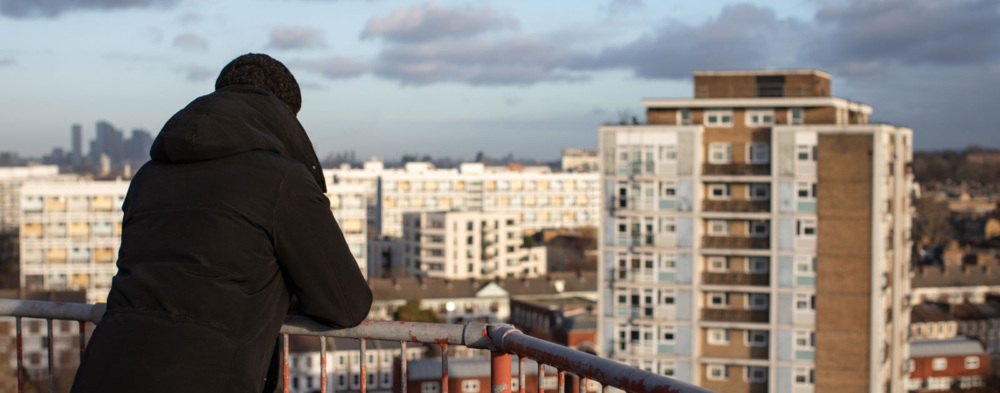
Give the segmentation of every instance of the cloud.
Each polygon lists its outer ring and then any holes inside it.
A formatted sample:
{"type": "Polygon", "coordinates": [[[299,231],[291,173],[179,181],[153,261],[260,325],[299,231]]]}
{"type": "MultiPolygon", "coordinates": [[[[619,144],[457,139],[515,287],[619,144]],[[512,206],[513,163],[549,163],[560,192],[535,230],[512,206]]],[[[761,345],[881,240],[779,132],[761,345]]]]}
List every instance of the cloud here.
{"type": "Polygon", "coordinates": [[[165,37],[165,33],[161,29],[153,27],[151,27],[144,30],[143,33],[151,43],[156,44],[162,43],[165,37]]]}
{"type": "Polygon", "coordinates": [[[214,78],[217,74],[217,70],[193,64],[185,67],[181,68],[181,72],[185,75],[185,80],[192,82],[200,82],[214,78]]]}
{"type": "Polygon", "coordinates": [[[331,57],[320,60],[304,60],[288,62],[291,67],[301,68],[319,74],[328,79],[342,79],[356,77],[366,73],[369,69],[369,65],[365,63],[356,61],[345,57],[331,57]]]}
{"type": "Polygon", "coordinates": [[[181,24],[185,26],[191,26],[199,24],[205,17],[196,13],[191,12],[187,12],[178,16],[178,19],[181,24]]]}
{"type": "Polygon", "coordinates": [[[405,85],[420,85],[441,82],[456,82],[474,85],[527,85],[545,81],[564,81],[573,82],[587,80],[586,76],[565,72],[561,67],[580,55],[564,45],[537,37],[523,36],[492,38],[473,38],[461,40],[442,40],[418,44],[392,45],[382,51],[375,62],[374,73],[381,77],[399,81],[405,85]]]}
{"type": "Polygon", "coordinates": [[[0,57],[0,67],[10,66],[15,64],[17,63],[15,59],[10,57],[0,57]]]}
{"type": "Polygon", "coordinates": [[[208,41],[204,38],[196,34],[188,32],[176,36],[173,42],[173,46],[182,50],[190,52],[205,52],[208,48],[208,41]]]}
{"type": "Polygon", "coordinates": [[[642,0],[611,0],[605,7],[610,14],[622,14],[637,10],[644,8],[644,4],[642,0]]]}
{"type": "Polygon", "coordinates": [[[456,38],[474,36],[490,31],[514,29],[519,26],[519,21],[507,14],[493,9],[484,7],[444,8],[431,1],[395,11],[385,17],[376,17],[369,20],[361,35],[361,39],[378,38],[396,42],[424,42],[444,38],[456,38]]]}
{"type": "Polygon", "coordinates": [[[291,26],[277,26],[270,32],[270,40],[266,48],[283,50],[294,49],[321,48],[326,46],[324,35],[324,31],[319,29],[291,26]]]}
{"type": "Polygon", "coordinates": [[[315,82],[300,82],[299,85],[302,90],[307,90],[322,91],[327,90],[325,86],[319,83],[315,82]]]}
{"type": "Polygon", "coordinates": [[[135,8],[173,8],[180,0],[0,0],[0,15],[15,18],[54,18],[66,12],[85,10],[103,10],[108,11],[135,8]]]}
{"type": "Polygon", "coordinates": [[[852,0],[845,3],[825,3],[815,17],[819,29],[814,36],[813,44],[802,48],[801,58],[806,61],[812,61],[851,75],[879,72],[891,65],[979,65],[989,63],[1000,57],[1000,0],[894,0],[868,1],[852,0]]]}
{"type": "Polygon", "coordinates": [[[600,70],[605,69],[631,69],[637,77],[648,78],[686,79],[696,70],[739,68],[743,69],[771,67],[782,64],[793,51],[789,49],[788,41],[794,41],[798,32],[809,27],[793,19],[779,20],[772,9],[742,4],[724,7],[717,18],[709,20],[701,25],[691,26],[674,20],[654,33],[637,39],[624,45],[608,46],[595,56],[574,65],[578,69],[600,70]]]}

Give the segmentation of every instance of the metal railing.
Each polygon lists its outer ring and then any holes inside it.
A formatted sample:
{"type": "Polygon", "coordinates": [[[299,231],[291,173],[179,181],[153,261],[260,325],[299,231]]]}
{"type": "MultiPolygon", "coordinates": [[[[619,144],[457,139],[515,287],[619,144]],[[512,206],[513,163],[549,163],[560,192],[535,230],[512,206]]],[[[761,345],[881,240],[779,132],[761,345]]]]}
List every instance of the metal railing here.
{"type": "MultiPolygon", "coordinates": [[[[396,341],[400,343],[400,391],[407,393],[407,343],[431,344],[440,346],[442,355],[441,393],[448,393],[448,361],[447,348],[454,345],[490,351],[491,374],[491,393],[512,393],[512,354],[518,357],[518,393],[525,393],[525,359],[533,359],[538,365],[538,376],[544,376],[546,366],[555,367],[558,375],[557,393],[570,393],[565,385],[566,375],[572,374],[580,378],[579,393],[586,393],[587,380],[599,382],[603,393],[614,387],[629,392],[646,392],[707,393],[711,391],[657,374],[526,335],[510,325],[477,323],[459,324],[443,324],[393,321],[366,321],[357,327],[346,329],[333,329],[305,317],[287,316],[280,332],[283,339],[282,372],[285,392],[289,392],[288,335],[320,336],[321,363],[321,392],[327,392],[326,340],[321,337],[332,337],[356,339],[360,341],[360,392],[365,393],[367,381],[366,340],[396,341]]],[[[18,393],[23,392],[24,372],[22,341],[22,318],[46,319],[48,328],[47,337],[51,344],[53,336],[52,320],[78,321],[79,327],[81,360],[86,347],[86,322],[99,322],[105,310],[103,302],[96,305],[54,302],[0,299],[0,317],[15,317],[16,332],[18,393]]],[[[50,391],[55,392],[55,382],[53,345],[48,345],[48,379],[50,391]]],[[[537,393],[545,393],[544,378],[538,378],[537,393]]]]}

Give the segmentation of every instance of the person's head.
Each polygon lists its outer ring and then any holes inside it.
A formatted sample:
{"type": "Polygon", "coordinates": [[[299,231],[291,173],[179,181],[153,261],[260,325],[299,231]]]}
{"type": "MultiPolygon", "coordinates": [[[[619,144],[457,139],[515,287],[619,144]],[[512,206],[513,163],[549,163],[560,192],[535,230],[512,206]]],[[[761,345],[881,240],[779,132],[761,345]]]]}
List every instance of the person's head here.
{"type": "Polygon", "coordinates": [[[218,90],[228,86],[237,85],[251,85],[266,90],[282,100],[293,113],[297,114],[301,107],[301,94],[299,86],[291,72],[280,62],[265,54],[249,53],[238,57],[225,66],[216,80],[215,89],[218,90]]]}

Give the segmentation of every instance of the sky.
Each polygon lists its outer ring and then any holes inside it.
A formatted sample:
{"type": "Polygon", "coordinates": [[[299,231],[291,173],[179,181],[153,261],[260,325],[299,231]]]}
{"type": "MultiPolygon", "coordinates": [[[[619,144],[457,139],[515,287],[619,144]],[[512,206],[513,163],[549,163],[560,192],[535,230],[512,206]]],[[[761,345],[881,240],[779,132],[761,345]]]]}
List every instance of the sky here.
{"type": "Polygon", "coordinates": [[[873,105],[873,120],[913,128],[917,150],[955,149],[975,145],[1000,148],[1000,0],[777,0],[773,1],[677,0],[465,0],[0,0],[0,151],[15,151],[24,156],[39,156],[56,147],[69,148],[71,124],[82,124],[85,141],[94,137],[94,124],[101,119],[126,132],[140,128],[156,133],[171,115],[195,98],[211,92],[219,69],[244,52],[266,53],[288,65],[302,87],[303,106],[299,116],[321,158],[330,153],[354,150],[359,158],[378,156],[391,161],[406,153],[470,159],[482,150],[486,155],[555,160],[565,147],[596,147],[598,127],[627,113],[644,120],[643,98],[692,98],[692,73],[696,70],[768,69],[818,69],[833,75],[832,95],[873,105]]]}

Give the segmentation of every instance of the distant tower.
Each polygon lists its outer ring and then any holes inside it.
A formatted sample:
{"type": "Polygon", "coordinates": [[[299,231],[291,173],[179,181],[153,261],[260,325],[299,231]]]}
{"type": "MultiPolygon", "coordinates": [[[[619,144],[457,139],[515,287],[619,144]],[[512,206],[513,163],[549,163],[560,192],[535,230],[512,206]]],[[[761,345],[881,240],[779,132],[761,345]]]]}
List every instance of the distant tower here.
{"type": "Polygon", "coordinates": [[[72,166],[78,166],[82,164],[82,126],[79,124],[72,124],[72,153],[70,158],[72,166]]]}

